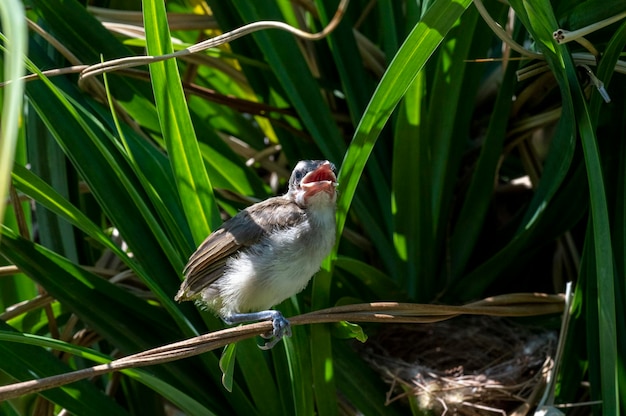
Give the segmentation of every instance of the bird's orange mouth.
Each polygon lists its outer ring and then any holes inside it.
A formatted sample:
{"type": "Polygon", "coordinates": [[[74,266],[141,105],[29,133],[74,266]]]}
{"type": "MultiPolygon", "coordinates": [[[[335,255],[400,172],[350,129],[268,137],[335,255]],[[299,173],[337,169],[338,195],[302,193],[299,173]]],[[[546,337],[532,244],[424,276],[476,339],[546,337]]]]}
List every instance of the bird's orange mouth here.
{"type": "Polygon", "coordinates": [[[313,171],[312,171],[305,175],[301,182],[301,187],[306,193],[308,198],[322,191],[332,195],[335,193],[335,189],[338,185],[335,174],[332,169],[332,165],[328,162],[326,162],[313,171]]]}

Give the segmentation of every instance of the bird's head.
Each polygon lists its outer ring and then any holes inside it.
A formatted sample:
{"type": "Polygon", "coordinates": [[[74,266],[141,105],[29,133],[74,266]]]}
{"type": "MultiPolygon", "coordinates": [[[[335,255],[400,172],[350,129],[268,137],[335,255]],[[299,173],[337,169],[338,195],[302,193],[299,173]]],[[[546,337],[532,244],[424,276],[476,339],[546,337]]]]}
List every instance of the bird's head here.
{"type": "Polygon", "coordinates": [[[289,180],[289,190],[288,195],[294,199],[297,204],[303,207],[314,205],[326,205],[330,204],[334,205],[336,201],[336,192],[337,182],[335,172],[335,167],[331,162],[324,160],[305,160],[299,162],[294,169],[289,180]]]}

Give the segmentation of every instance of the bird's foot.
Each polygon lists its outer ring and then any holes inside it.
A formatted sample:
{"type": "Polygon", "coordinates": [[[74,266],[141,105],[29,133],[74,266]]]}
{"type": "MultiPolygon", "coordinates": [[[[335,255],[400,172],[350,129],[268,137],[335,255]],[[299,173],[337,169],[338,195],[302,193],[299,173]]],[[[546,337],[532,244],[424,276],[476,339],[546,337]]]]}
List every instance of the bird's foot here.
{"type": "Polygon", "coordinates": [[[292,333],[289,321],[278,311],[271,311],[276,313],[271,317],[272,321],[273,329],[271,333],[263,334],[262,337],[269,340],[265,345],[258,347],[264,350],[270,349],[280,341],[284,336],[291,337],[292,333]]]}
{"type": "Polygon", "coordinates": [[[270,349],[278,343],[284,336],[291,337],[292,333],[289,321],[285,318],[283,316],[281,312],[274,310],[268,310],[253,313],[235,314],[223,318],[224,322],[230,325],[238,323],[254,321],[268,320],[272,320],[273,330],[270,332],[261,336],[269,341],[262,346],[258,347],[265,350],[270,349]]]}

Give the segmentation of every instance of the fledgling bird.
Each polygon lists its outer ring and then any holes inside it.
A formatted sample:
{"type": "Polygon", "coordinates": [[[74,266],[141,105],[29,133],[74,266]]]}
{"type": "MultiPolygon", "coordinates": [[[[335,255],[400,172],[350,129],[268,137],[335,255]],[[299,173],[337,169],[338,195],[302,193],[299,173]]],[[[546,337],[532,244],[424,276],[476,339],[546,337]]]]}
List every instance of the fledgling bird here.
{"type": "Polygon", "coordinates": [[[328,255],[335,242],[336,177],[334,165],[328,161],[307,160],[298,162],[291,175],[288,192],[282,196],[273,197],[244,209],[207,237],[191,256],[183,272],[185,277],[175,298],[177,301],[192,300],[216,313],[229,325],[244,322],[263,320],[273,320],[273,330],[267,343],[261,349],[270,349],[284,336],[291,336],[290,324],[279,311],[269,309],[304,289],[313,275],[318,271],[322,260],[328,255]]]}

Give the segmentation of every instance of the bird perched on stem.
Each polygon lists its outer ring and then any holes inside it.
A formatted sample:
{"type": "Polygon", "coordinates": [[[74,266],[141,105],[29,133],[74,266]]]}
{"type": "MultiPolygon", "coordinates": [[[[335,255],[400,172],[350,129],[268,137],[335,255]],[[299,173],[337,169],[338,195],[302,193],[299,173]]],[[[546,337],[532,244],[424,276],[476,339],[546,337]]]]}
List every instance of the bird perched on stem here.
{"type": "Polygon", "coordinates": [[[273,331],[265,337],[270,339],[261,349],[272,348],[283,336],[291,336],[290,324],[280,312],[270,308],[304,289],[313,275],[318,271],[322,260],[328,255],[335,242],[336,177],[334,165],[328,161],[306,160],[298,163],[291,174],[288,192],[282,196],[273,197],[244,209],[207,237],[191,256],[183,272],[185,277],[175,298],[177,301],[192,300],[216,313],[229,325],[250,321],[271,320],[273,324],[273,331]]]}

